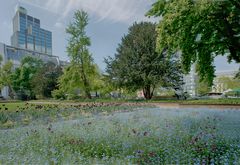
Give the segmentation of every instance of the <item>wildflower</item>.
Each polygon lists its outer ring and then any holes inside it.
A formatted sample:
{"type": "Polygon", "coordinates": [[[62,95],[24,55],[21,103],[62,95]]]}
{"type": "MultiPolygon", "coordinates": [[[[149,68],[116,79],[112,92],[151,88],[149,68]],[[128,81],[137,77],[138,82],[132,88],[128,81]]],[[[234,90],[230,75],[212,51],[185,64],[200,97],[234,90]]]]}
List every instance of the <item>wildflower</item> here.
{"type": "Polygon", "coordinates": [[[142,150],[137,150],[135,153],[139,155],[143,154],[145,152],[142,150]]]}
{"type": "Polygon", "coordinates": [[[138,132],[134,129],[132,129],[132,132],[135,134],[138,132]]]}
{"type": "Polygon", "coordinates": [[[150,152],[148,155],[151,157],[154,157],[156,154],[154,152],[150,152]]]}
{"type": "Polygon", "coordinates": [[[143,135],[146,136],[148,135],[148,132],[145,131],[143,135]]]}

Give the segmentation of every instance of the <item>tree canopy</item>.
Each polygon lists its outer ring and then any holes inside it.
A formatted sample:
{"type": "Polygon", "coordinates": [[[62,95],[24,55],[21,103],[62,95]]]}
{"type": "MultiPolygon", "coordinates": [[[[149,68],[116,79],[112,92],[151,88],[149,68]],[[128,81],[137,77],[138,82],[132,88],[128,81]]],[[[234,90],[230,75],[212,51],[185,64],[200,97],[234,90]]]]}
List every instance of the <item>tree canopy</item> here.
{"type": "Polygon", "coordinates": [[[31,81],[31,84],[33,84],[33,89],[35,94],[42,98],[48,98],[52,96],[51,93],[51,92],[59,87],[57,85],[58,79],[62,74],[62,68],[54,63],[52,62],[46,62],[48,63],[44,63],[40,69],[39,67],[37,71],[34,75],[31,81]]]}
{"type": "Polygon", "coordinates": [[[180,66],[175,58],[170,59],[166,57],[165,52],[159,53],[156,52],[156,40],[157,34],[155,29],[156,25],[152,23],[144,22],[136,23],[131,26],[127,35],[124,36],[121,43],[118,47],[114,58],[109,57],[108,59],[104,59],[107,65],[106,71],[117,86],[125,88],[135,91],[136,90],[142,89],[146,99],[151,99],[154,91],[156,87],[161,86],[176,86],[180,82],[181,76],[180,72],[181,72],[180,66]]]}
{"type": "Polygon", "coordinates": [[[11,76],[14,90],[21,99],[33,99],[35,98],[35,94],[33,89],[34,85],[32,84],[32,80],[39,68],[42,68],[43,62],[41,59],[36,58],[29,56],[25,56],[21,61],[20,67],[16,69],[12,76],[11,76]]]}
{"type": "Polygon", "coordinates": [[[67,48],[68,55],[70,58],[70,65],[66,67],[63,74],[59,80],[59,92],[67,94],[73,93],[74,90],[79,89],[84,92],[86,97],[91,98],[91,94],[90,92],[96,88],[96,84],[97,80],[96,80],[100,75],[98,68],[94,62],[92,56],[89,52],[88,48],[91,44],[90,39],[86,34],[86,27],[88,24],[88,14],[84,11],[77,10],[74,16],[74,21],[67,27],[66,32],[70,35],[69,40],[67,48]]]}
{"type": "Polygon", "coordinates": [[[9,89],[9,95],[12,99],[14,96],[12,86],[11,75],[13,72],[13,65],[12,61],[8,61],[4,64],[2,64],[2,55],[0,55],[0,67],[1,65],[0,70],[0,90],[5,86],[7,86],[9,89]]]}
{"type": "Polygon", "coordinates": [[[212,84],[214,76],[215,68],[213,63],[216,56],[220,55],[228,57],[229,62],[233,60],[239,63],[240,61],[240,16],[240,2],[237,0],[225,0],[221,1],[211,0],[159,0],[153,4],[152,8],[146,15],[162,17],[157,29],[158,34],[157,41],[157,51],[161,52],[168,47],[169,53],[176,52],[181,52],[182,56],[182,61],[183,67],[186,72],[190,71],[191,64],[197,62],[197,71],[200,76],[201,80],[205,79],[210,86],[212,84]]]}

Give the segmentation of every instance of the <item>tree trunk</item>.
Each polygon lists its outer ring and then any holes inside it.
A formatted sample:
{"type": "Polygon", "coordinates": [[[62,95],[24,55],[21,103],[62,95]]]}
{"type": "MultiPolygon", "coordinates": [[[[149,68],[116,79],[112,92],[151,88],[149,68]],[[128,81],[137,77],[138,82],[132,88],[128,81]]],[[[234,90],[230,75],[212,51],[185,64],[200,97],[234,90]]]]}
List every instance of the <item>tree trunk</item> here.
{"type": "Polygon", "coordinates": [[[12,87],[10,85],[8,86],[9,90],[9,95],[11,99],[14,99],[14,95],[12,87]]]}
{"type": "Polygon", "coordinates": [[[84,88],[86,89],[84,89],[86,97],[89,99],[92,99],[89,87],[89,84],[85,78],[84,80],[84,88]]]}
{"type": "Polygon", "coordinates": [[[87,79],[85,73],[83,73],[83,77],[84,87],[85,94],[88,99],[92,99],[91,95],[90,90],[89,84],[87,79]]]}
{"type": "MultiPolygon", "coordinates": [[[[91,95],[90,91],[91,93],[90,88],[90,86],[85,72],[84,63],[83,57],[81,56],[80,60],[81,64],[81,68],[82,78],[84,86],[84,90],[85,94],[88,99],[92,99],[91,95]]],[[[82,51],[83,53],[83,50],[82,51]]]]}
{"type": "Polygon", "coordinates": [[[147,86],[143,88],[143,93],[146,100],[151,100],[153,95],[154,87],[151,92],[151,87],[152,86],[148,85],[147,86]]]}

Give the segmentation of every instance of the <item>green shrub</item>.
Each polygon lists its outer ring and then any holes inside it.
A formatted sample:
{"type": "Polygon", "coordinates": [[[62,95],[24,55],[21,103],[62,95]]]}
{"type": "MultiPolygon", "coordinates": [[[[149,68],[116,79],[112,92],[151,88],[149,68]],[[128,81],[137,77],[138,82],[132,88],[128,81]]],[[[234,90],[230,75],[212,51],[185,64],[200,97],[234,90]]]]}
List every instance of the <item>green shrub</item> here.
{"type": "Polygon", "coordinates": [[[0,113],[0,123],[3,124],[7,122],[8,121],[8,117],[5,113],[1,112],[0,113]]]}
{"type": "Polygon", "coordinates": [[[66,99],[65,93],[61,90],[55,90],[53,91],[52,92],[52,97],[56,99],[66,99]]]}

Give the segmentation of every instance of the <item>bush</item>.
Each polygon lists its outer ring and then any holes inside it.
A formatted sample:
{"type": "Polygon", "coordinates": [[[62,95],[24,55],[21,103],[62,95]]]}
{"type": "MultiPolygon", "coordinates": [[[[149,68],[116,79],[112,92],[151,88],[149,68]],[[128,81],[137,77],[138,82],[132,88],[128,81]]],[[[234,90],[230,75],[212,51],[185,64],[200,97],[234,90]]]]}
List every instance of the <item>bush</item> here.
{"type": "Polygon", "coordinates": [[[0,114],[0,123],[3,124],[7,122],[8,120],[8,116],[2,112],[0,114]]]}
{"type": "Polygon", "coordinates": [[[52,94],[53,98],[58,99],[66,99],[65,92],[62,92],[64,91],[57,89],[59,90],[56,90],[52,91],[52,94]]]}

